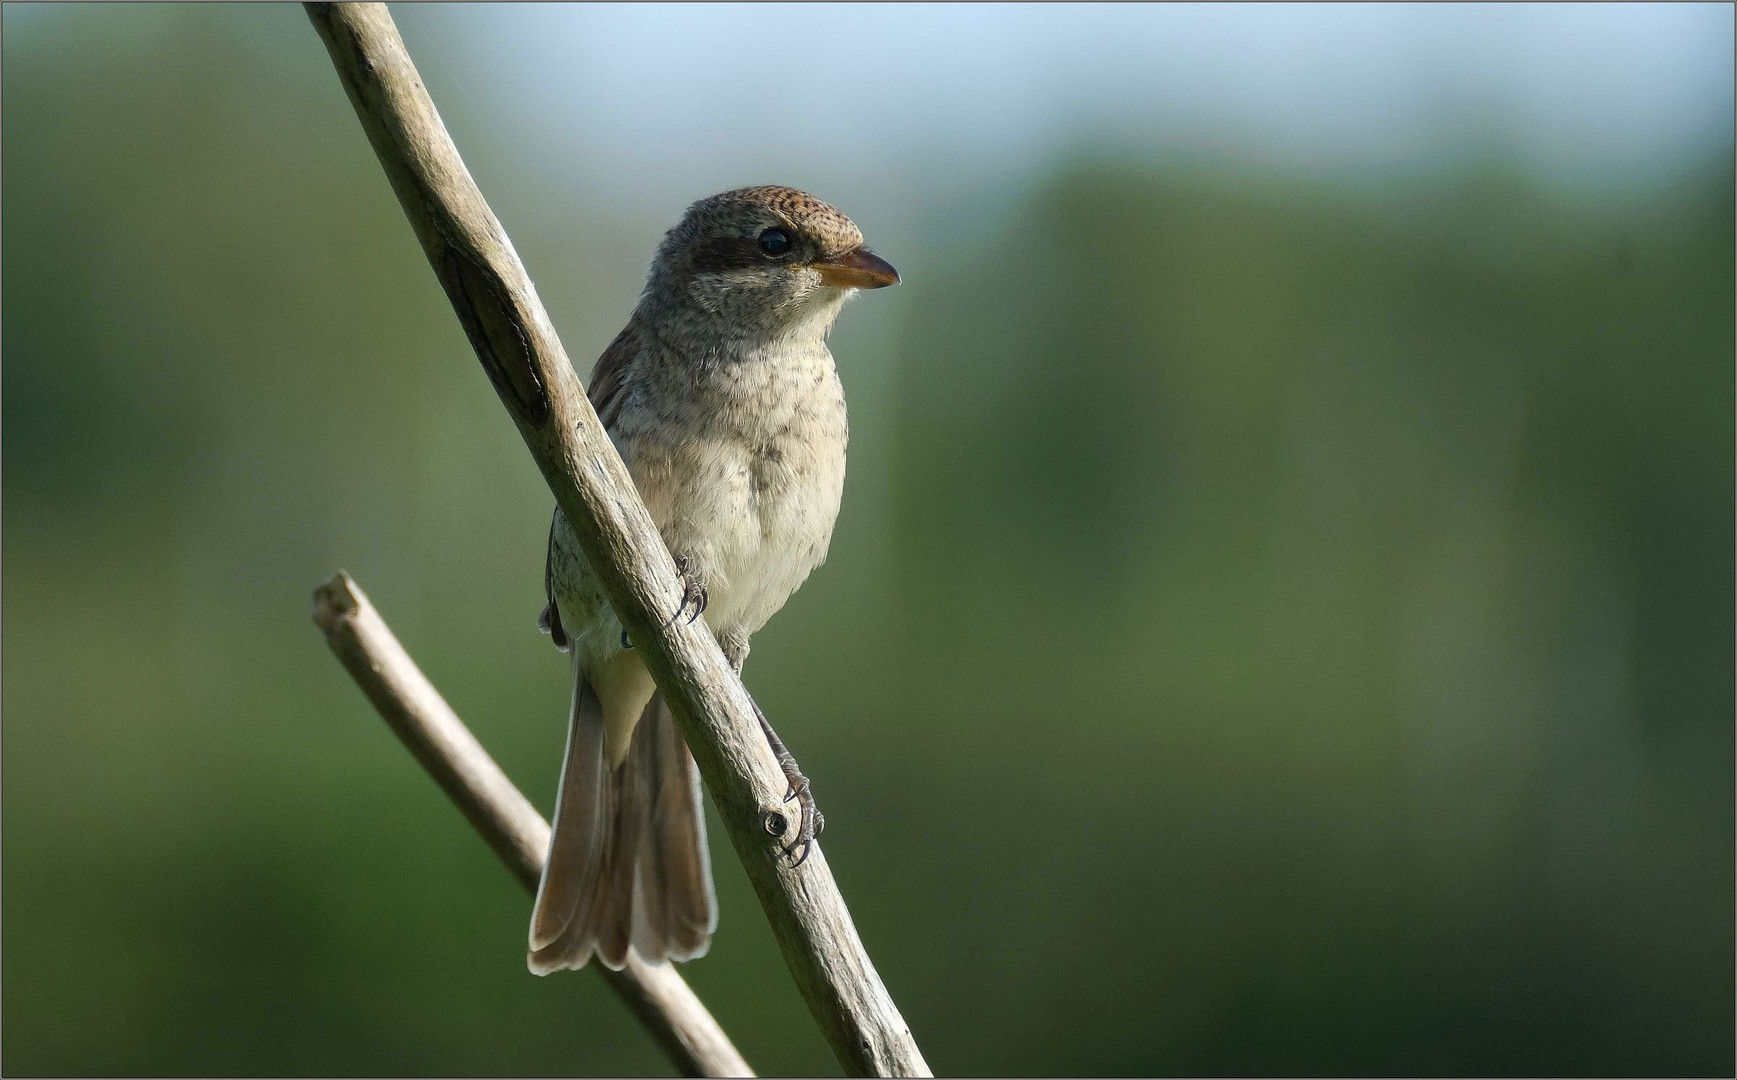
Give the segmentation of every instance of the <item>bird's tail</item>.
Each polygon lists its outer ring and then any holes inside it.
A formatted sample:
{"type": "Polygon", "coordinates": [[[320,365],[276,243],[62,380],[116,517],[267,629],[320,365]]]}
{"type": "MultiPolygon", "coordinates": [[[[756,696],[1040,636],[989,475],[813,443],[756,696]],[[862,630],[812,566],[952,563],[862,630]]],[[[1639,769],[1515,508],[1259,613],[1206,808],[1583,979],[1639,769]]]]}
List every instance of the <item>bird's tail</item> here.
{"type": "Polygon", "coordinates": [[[648,963],[704,956],[716,925],[716,909],[697,768],[660,693],[651,698],[635,727],[628,753],[618,768],[611,770],[605,760],[603,710],[575,657],[575,692],[549,853],[537,895],[530,928],[528,966],[536,975],[585,966],[594,951],[607,968],[621,969],[631,945],[648,963]]]}

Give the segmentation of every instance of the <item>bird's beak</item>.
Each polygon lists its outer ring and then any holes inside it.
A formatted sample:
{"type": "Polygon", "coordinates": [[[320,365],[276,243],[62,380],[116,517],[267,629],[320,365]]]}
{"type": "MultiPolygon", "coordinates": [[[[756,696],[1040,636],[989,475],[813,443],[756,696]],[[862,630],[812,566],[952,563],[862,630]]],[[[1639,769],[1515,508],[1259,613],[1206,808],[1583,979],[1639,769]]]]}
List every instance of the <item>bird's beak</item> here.
{"type": "Polygon", "coordinates": [[[896,284],[900,281],[899,274],[893,266],[862,246],[833,259],[811,263],[808,267],[820,273],[823,284],[837,288],[874,289],[896,284]]]}

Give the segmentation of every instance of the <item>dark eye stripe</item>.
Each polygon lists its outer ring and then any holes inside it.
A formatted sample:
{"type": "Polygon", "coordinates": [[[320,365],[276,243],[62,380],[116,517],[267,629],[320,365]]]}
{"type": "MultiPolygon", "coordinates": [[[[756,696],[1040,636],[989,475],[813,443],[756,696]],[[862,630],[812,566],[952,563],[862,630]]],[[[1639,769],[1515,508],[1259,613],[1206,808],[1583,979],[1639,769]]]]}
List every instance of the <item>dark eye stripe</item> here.
{"type": "Polygon", "coordinates": [[[714,237],[695,244],[692,249],[693,266],[697,270],[717,272],[765,265],[765,259],[756,239],[735,237],[714,237]]]}

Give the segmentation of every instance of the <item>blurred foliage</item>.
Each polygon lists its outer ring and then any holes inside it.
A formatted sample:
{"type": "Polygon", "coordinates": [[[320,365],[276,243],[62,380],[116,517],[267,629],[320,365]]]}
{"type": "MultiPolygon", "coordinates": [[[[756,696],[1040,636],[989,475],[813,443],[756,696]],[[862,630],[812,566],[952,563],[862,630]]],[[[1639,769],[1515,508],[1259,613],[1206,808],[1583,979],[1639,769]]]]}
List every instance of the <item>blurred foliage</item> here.
{"type": "MultiPolygon", "coordinates": [[[[818,784],[832,862],[870,950],[936,1070],[946,1073],[1705,1074],[1733,1069],[1733,174],[1727,146],[1695,176],[1641,203],[1560,198],[1496,159],[1350,191],[1223,166],[1078,156],[1009,198],[993,221],[936,198],[896,300],[855,304],[834,342],[853,401],[853,470],[832,560],[758,639],[748,679],[818,784]]],[[[11,1074],[509,1074],[661,1072],[666,1064],[595,975],[532,979],[521,956],[528,901],[354,692],[308,620],[310,589],[339,565],[352,570],[439,686],[536,802],[552,795],[565,705],[564,665],[534,632],[549,498],[452,319],[314,38],[295,9],[83,9],[17,32],[9,5],[4,62],[4,903],[3,1066],[11,1074]]],[[[792,1075],[836,1068],[789,982],[740,868],[718,849],[723,925],[711,956],[683,970],[758,1069],[792,1075]]],[[[626,248],[605,207],[576,207],[509,224],[576,358],[594,355],[626,315],[650,244],[626,248]]]]}

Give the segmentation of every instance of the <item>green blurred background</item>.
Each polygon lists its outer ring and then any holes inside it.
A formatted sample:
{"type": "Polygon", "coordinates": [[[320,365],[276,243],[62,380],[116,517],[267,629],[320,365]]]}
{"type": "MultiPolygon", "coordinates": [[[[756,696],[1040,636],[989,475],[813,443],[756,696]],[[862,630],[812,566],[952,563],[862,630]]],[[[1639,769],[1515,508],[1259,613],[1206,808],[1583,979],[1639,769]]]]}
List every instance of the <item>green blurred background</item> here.
{"type": "MultiPolygon", "coordinates": [[[[690,199],[745,182],[793,182],[844,206],[906,282],[853,304],[833,340],[853,410],[851,473],[831,560],[757,639],[747,680],[810,774],[828,816],[827,852],[871,955],[939,1073],[1731,1074],[1733,1058],[1733,225],[1731,8],[661,9],[431,6],[394,9],[438,104],[528,265],[582,375],[629,311],[654,242],[690,199]]],[[[567,693],[564,663],[535,632],[550,497],[464,341],[305,18],[295,6],[4,7],[3,1069],[14,1074],[655,1074],[667,1064],[594,973],[533,979],[522,961],[528,899],[368,708],[309,622],[310,590],[339,566],[353,573],[450,701],[540,807],[553,795],[567,693]]],[[[683,972],[763,1073],[835,1072],[716,826],[722,924],[711,955],[683,972]]]]}

